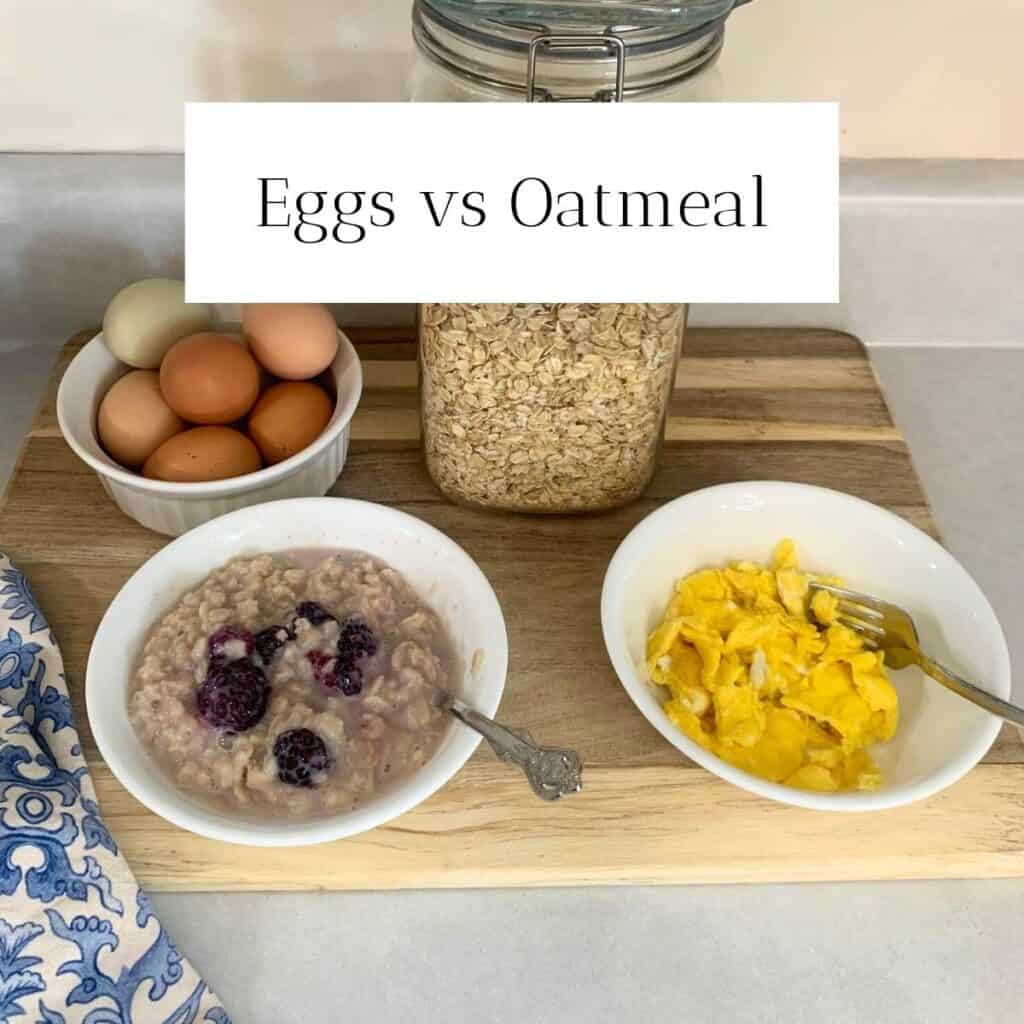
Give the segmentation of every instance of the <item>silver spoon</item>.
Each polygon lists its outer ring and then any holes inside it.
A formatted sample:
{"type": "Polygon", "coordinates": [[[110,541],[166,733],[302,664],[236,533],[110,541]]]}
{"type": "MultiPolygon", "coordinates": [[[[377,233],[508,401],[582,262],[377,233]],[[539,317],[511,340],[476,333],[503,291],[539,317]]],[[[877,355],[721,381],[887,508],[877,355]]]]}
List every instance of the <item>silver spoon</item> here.
{"type": "Polygon", "coordinates": [[[528,731],[504,726],[488,718],[445,691],[438,691],[438,705],[485,738],[501,761],[519,765],[537,796],[546,801],[556,801],[562,797],[582,790],[583,761],[576,751],[566,748],[539,746],[528,731]]]}

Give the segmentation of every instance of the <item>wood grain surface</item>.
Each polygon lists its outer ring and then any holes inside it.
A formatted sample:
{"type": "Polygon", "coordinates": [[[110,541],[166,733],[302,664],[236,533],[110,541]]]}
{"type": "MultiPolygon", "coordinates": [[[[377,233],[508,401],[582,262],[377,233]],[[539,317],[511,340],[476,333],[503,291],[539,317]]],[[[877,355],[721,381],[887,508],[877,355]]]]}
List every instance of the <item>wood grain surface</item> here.
{"type": "Polygon", "coordinates": [[[667,499],[706,485],[741,479],[786,479],[835,487],[883,505],[934,534],[935,528],[919,481],[859,341],[836,332],[801,330],[693,330],[688,333],[671,406],[664,454],[654,481],[642,500],[610,514],[576,517],[531,517],[468,510],[443,501],[424,470],[419,450],[415,350],[408,330],[350,330],[364,363],[367,390],[355,418],[349,462],[332,493],[389,503],[421,517],[452,536],[479,562],[499,596],[509,624],[510,672],[501,718],[528,727],[540,740],[576,746],[587,760],[586,792],[551,808],[538,800],[483,747],[451,784],[414,811],[362,837],[300,850],[251,850],[197,838],[149,814],[114,780],[96,752],[83,707],[84,668],[91,639],[108,602],[137,567],[168,541],[123,516],[61,439],[54,412],[56,384],[70,359],[93,331],[72,338],[60,357],[0,509],[0,544],[28,574],[62,647],[80,731],[108,823],[143,883],[155,890],[257,890],[956,877],[1024,875],[1024,744],[1016,730],[1005,729],[983,765],[945,793],[912,807],[869,815],[836,815],[784,807],[744,793],[688,762],[637,713],[607,662],[600,631],[599,595],[604,569],[614,549],[636,522],[667,499]]]}

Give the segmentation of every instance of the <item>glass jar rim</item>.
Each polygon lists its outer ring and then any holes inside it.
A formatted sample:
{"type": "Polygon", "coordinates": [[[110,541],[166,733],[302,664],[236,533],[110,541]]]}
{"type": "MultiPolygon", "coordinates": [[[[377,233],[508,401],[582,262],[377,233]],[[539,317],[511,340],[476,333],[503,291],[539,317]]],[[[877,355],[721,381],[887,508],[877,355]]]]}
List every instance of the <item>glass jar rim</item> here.
{"type": "Polygon", "coordinates": [[[427,59],[455,78],[489,90],[528,98],[583,100],[632,99],[670,88],[708,69],[716,60],[724,40],[725,22],[734,7],[749,0],[726,0],[726,10],[699,24],[680,27],[678,21],[632,27],[600,27],[530,24],[462,14],[470,5],[451,0],[415,0],[413,11],[413,35],[417,46],[427,59]]]}
{"type": "Polygon", "coordinates": [[[551,31],[575,31],[585,33],[650,29],[671,35],[704,26],[751,0],[428,0],[428,4],[435,12],[466,24],[488,25],[500,32],[502,26],[551,31]]]}

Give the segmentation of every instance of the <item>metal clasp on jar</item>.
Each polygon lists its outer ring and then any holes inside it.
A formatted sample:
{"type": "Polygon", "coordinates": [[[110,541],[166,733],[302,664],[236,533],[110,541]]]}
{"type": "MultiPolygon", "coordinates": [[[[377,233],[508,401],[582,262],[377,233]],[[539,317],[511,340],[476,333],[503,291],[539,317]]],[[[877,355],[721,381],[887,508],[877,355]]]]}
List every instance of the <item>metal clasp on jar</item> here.
{"type": "Polygon", "coordinates": [[[621,102],[624,96],[626,47],[622,39],[611,33],[591,35],[571,35],[546,33],[534,37],[529,46],[527,66],[526,91],[526,102],[621,102]],[[599,89],[590,97],[559,97],[535,83],[538,57],[542,49],[546,52],[569,51],[573,52],[588,51],[600,51],[614,56],[616,61],[616,79],[614,88],[599,89]]]}

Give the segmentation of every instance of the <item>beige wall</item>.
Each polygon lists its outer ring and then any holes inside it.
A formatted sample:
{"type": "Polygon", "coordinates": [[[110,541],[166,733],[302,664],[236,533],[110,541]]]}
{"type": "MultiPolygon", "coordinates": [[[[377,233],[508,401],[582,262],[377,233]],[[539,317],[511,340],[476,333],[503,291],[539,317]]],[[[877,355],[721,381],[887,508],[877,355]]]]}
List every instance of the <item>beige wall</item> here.
{"type": "MultiPolygon", "coordinates": [[[[180,151],[183,99],[249,100],[402,99],[409,44],[407,0],[0,0],[0,150],[129,151],[180,151]]],[[[843,152],[850,157],[1024,157],[1024,0],[757,0],[734,15],[720,69],[724,99],[840,99],[843,112],[843,152]]]]}

